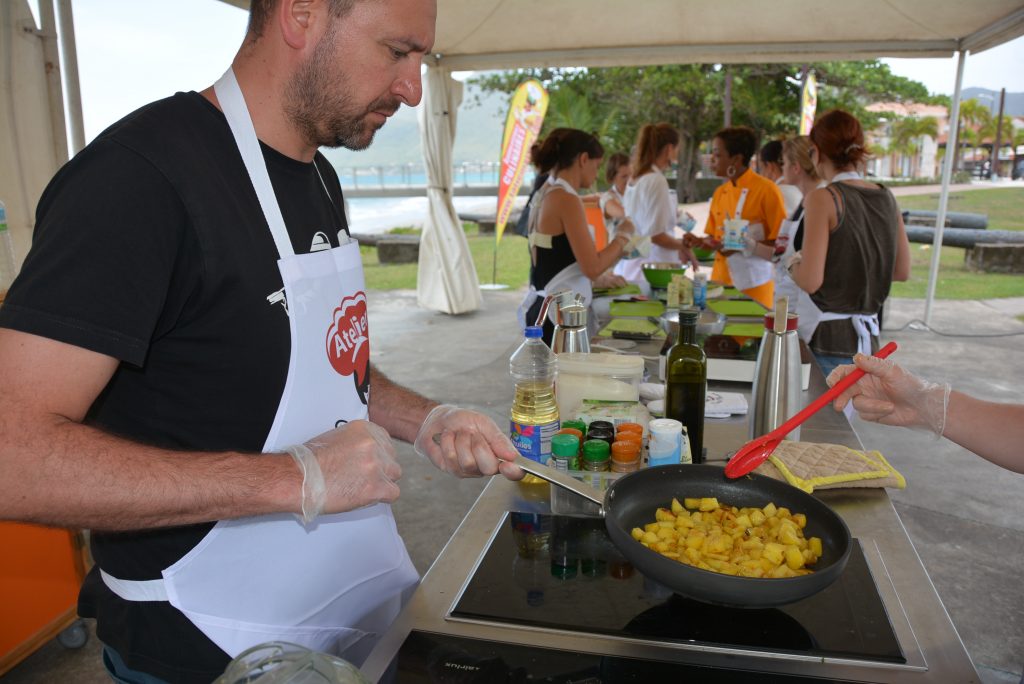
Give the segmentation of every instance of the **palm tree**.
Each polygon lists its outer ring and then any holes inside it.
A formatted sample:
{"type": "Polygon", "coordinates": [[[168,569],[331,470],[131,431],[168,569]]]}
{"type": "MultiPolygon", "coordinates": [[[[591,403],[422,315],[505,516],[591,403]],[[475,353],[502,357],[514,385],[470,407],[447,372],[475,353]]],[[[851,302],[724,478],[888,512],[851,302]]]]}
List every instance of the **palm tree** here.
{"type": "Polygon", "coordinates": [[[920,165],[920,157],[919,152],[923,146],[923,137],[938,138],[938,122],[933,116],[923,117],[910,116],[899,119],[892,126],[892,145],[897,151],[910,157],[911,164],[910,177],[917,177],[920,165]]]}
{"type": "Polygon", "coordinates": [[[965,135],[959,135],[956,144],[957,155],[955,167],[960,168],[960,140],[971,140],[976,160],[978,145],[976,131],[992,118],[990,110],[976,99],[961,101],[959,115],[960,123],[959,127],[965,135]]]}

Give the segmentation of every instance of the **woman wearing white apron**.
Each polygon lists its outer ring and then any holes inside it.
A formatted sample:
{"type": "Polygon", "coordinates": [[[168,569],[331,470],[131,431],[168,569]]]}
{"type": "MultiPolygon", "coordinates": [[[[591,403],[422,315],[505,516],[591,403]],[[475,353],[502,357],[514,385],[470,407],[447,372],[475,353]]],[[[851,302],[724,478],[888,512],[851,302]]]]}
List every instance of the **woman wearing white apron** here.
{"type": "Polygon", "coordinates": [[[812,191],[805,198],[803,249],[789,257],[787,267],[792,278],[812,299],[823,313],[809,345],[826,376],[838,365],[849,362],[857,351],[870,355],[878,344],[878,313],[888,294],[893,280],[906,280],[910,273],[910,249],[898,204],[890,191],[882,186],[865,181],[859,172],[866,156],[863,130],[855,117],[835,109],[819,118],[810,132],[811,154],[820,176],[830,183],[828,187],[812,191]]]}
{"type": "MultiPolygon", "coordinates": [[[[585,305],[589,306],[592,298],[592,280],[601,275],[620,258],[632,232],[632,224],[627,220],[619,224],[617,234],[603,250],[597,251],[588,229],[585,212],[577,191],[593,184],[603,156],[603,147],[593,135],[573,129],[556,129],[541,143],[534,148],[534,164],[539,168],[551,168],[551,173],[546,185],[536,194],[530,216],[529,241],[531,253],[530,287],[518,311],[520,325],[534,325],[546,294],[568,289],[581,295],[585,305]]],[[[554,327],[550,315],[544,323],[544,341],[550,345],[554,327]]]]}
{"type": "MultiPolygon", "coordinates": [[[[790,256],[801,248],[803,235],[803,201],[801,200],[790,217],[782,222],[775,244],[775,298],[787,297],[789,301],[789,310],[798,315],[798,336],[808,344],[818,324],[821,313],[808,294],[791,279],[784,265],[790,261],[790,256]]],[[[809,153],[811,140],[806,136],[799,136],[783,142],[782,163],[782,174],[786,184],[797,189],[804,195],[827,184],[820,180],[809,153]]]]}
{"type": "Polygon", "coordinates": [[[639,249],[631,249],[615,267],[615,273],[632,282],[646,283],[641,264],[649,262],[675,262],[690,263],[695,270],[700,264],[683,240],[675,235],[678,202],[676,196],[670,189],[664,173],[677,157],[680,138],[679,131],[668,123],[645,124],[638,133],[632,176],[626,186],[623,197],[624,212],[635,224],[637,235],[644,239],[639,249]]]}

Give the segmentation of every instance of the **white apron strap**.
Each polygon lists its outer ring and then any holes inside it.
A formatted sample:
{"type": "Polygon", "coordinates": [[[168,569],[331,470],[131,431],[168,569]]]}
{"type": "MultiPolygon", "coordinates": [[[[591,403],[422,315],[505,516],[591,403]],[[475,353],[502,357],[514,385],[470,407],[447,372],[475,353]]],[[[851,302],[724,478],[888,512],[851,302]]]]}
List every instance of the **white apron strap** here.
{"type": "Polygon", "coordinates": [[[234,136],[240,153],[268,224],[280,257],[284,258],[295,255],[262,154],[261,148],[252,123],[245,100],[231,67],[225,73],[216,83],[214,87],[217,98],[234,136]]]}
{"type": "Polygon", "coordinates": [[[877,314],[842,314],[830,312],[822,312],[820,322],[840,320],[850,320],[858,337],[858,352],[870,356],[872,352],[872,336],[877,337],[880,331],[877,314]]]}

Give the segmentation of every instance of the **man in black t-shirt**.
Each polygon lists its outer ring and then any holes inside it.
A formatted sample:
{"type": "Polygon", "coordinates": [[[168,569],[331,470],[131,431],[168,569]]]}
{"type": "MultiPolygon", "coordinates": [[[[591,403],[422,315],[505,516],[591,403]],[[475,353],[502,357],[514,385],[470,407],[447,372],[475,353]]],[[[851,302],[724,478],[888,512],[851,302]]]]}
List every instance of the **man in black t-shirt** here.
{"type": "Polygon", "coordinates": [[[0,313],[0,518],[91,530],[94,567],[80,593],[80,614],[96,618],[108,668],[120,680],[208,682],[222,672],[230,657],[251,644],[279,637],[359,659],[415,579],[386,504],[397,499],[399,471],[390,437],[407,440],[439,467],[458,476],[523,476],[508,438],[485,415],[435,403],[395,384],[370,366],[365,295],[357,246],[349,240],[338,177],[317,149],[327,145],[362,149],[399,105],[419,103],[421,59],[434,42],[434,0],[253,0],[248,32],[231,69],[214,87],[153,102],[111,126],[58,172],[39,200],[33,245],[0,313]]]}

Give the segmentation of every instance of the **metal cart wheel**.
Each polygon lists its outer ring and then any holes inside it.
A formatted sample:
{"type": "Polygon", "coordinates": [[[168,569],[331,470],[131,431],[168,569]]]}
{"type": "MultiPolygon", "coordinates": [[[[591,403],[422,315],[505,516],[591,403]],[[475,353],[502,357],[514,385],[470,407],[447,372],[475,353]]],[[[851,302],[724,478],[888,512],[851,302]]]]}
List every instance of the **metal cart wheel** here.
{"type": "Polygon", "coordinates": [[[66,648],[71,649],[77,649],[81,648],[87,643],[89,636],[88,630],[84,621],[80,620],[76,620],[73,624],[61,631],[57,636],[57,641],[66,648]]]}

